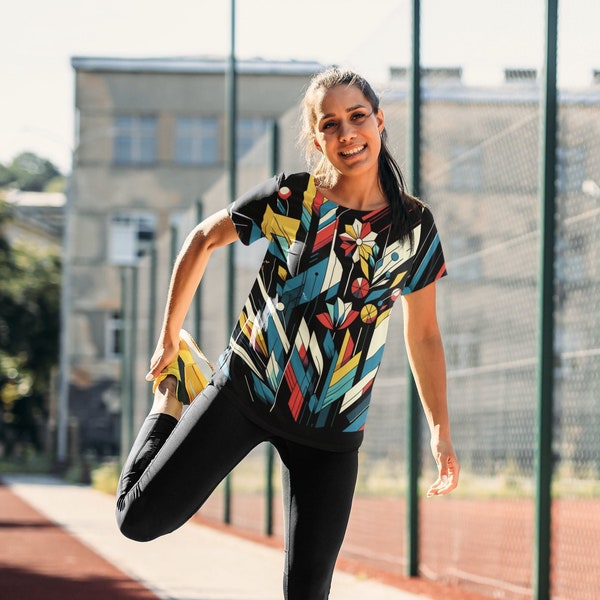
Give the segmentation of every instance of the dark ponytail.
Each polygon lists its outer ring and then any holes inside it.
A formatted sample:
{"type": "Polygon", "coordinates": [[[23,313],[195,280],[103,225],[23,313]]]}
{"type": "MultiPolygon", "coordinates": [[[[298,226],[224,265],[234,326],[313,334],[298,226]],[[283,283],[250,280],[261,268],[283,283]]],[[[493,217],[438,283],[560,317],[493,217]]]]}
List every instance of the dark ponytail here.
{"type": "Polygon", "coordinates": [[[390,204],[392,220],[392,232],[401,239],[408,237],[412,246],[413,242],[411,213],[417,206],[421,205],[420,201],[407,193],[403,174],[397,162],[390,153],[387,143],[387,132],[385,128],[381,133],[381,148],[378,160],[378,169],[380,186],[390,204]]]}

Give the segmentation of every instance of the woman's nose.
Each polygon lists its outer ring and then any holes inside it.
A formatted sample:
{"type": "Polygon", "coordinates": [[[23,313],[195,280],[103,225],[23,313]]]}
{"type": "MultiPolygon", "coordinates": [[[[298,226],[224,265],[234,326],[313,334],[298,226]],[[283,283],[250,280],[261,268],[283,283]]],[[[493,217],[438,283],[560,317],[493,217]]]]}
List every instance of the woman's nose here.
{"type": "Polygon", "coordinates": [[[345,141],[354,137],[356,133],[356,129],[353,124],[349,121],[342,120],[339,125],[338,136],[341,141],[345,141]]]}

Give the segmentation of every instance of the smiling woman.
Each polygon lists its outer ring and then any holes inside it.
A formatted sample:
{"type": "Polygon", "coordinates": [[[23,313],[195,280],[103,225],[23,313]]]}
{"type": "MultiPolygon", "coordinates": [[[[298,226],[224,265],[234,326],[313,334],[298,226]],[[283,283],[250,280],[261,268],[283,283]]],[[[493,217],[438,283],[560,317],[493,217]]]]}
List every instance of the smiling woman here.
{"type": "Polygon", "coordinates": [[[279,452],[282,464],[286,525],[286,561],[284,580],[285,600],[328,599],[334,566],[345,534],[357,478],[358,452],[363,440],[372,391],[384,351],[392,308],[401,296],[406,326],[406,344],[431,433],[431,447],[439,471],[428,495],[445,495],[457,486],[460,468],[450,437],[443,349],[436,317],[435,282],[446,274],[444,258],[431,212],[405,191],[402,175],[386,146],[384,114],[368,81],[353,72],[333,68],[314,76],[303,102],[306,144],[321,157],[315,173],[282,173],[246,192],[228,207],[205,219],[190,232],[174,266],[161,331],[146,380],[154,382],[154,403],[125,464],[118,487],[117,519],[124,536],[145,542],[175,530],[199,509],[222,479],[257,445],[268,440],[279,452]],[[213,250],[238,240],[247,245],[264,238],[269,244],[249,296],[207,386],[199,347],[181,328],[213,250]],[[191,404],[183,414],[182,404],[191,404]]]}

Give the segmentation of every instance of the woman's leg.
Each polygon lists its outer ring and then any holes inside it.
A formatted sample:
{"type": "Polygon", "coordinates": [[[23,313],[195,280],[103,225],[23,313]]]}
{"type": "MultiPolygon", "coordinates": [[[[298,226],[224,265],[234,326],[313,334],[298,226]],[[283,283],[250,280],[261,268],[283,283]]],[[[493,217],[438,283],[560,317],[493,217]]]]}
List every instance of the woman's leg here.
{"type": "Polygon", "coordinates": [[[287,442],[277,441],[277,446],[283,462],[284,512],[286,520],[286,567],[284,579],[285,600],[324,600],[328,598],[335,564],[346,530],[353,498],[358,468],[358,450],[341,453],[323,451],[287,442]]]}
{"type": "Polygon", "coordinates": [[[117,521],[123,534],[136,541],[147,541],[175,530],[193,515],[227,474],[257,445],[267,438],[268,434],[244,417],[230,401],[219,395],[219,389],[210,384],[187,410],[179,422],[169,414],[151,414],[143,425],[126,462],[119,485],[117,505],[117,521]]]}

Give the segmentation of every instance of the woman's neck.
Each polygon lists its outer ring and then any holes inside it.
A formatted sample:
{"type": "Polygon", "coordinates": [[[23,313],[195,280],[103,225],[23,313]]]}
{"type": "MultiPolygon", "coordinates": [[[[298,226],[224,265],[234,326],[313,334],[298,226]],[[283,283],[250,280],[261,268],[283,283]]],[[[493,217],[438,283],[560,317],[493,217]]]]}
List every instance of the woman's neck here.
{"type": "Polygon", "coordinates": [[[388,205],[389,203],[380,186],[378,180],[371,180],[367,182],[360,182],[351,178],[341,176],[332,188],[319,188],[319,191],[327,198],[340,205],[351,209],[365,211],[376,210],[388,205]]]}

